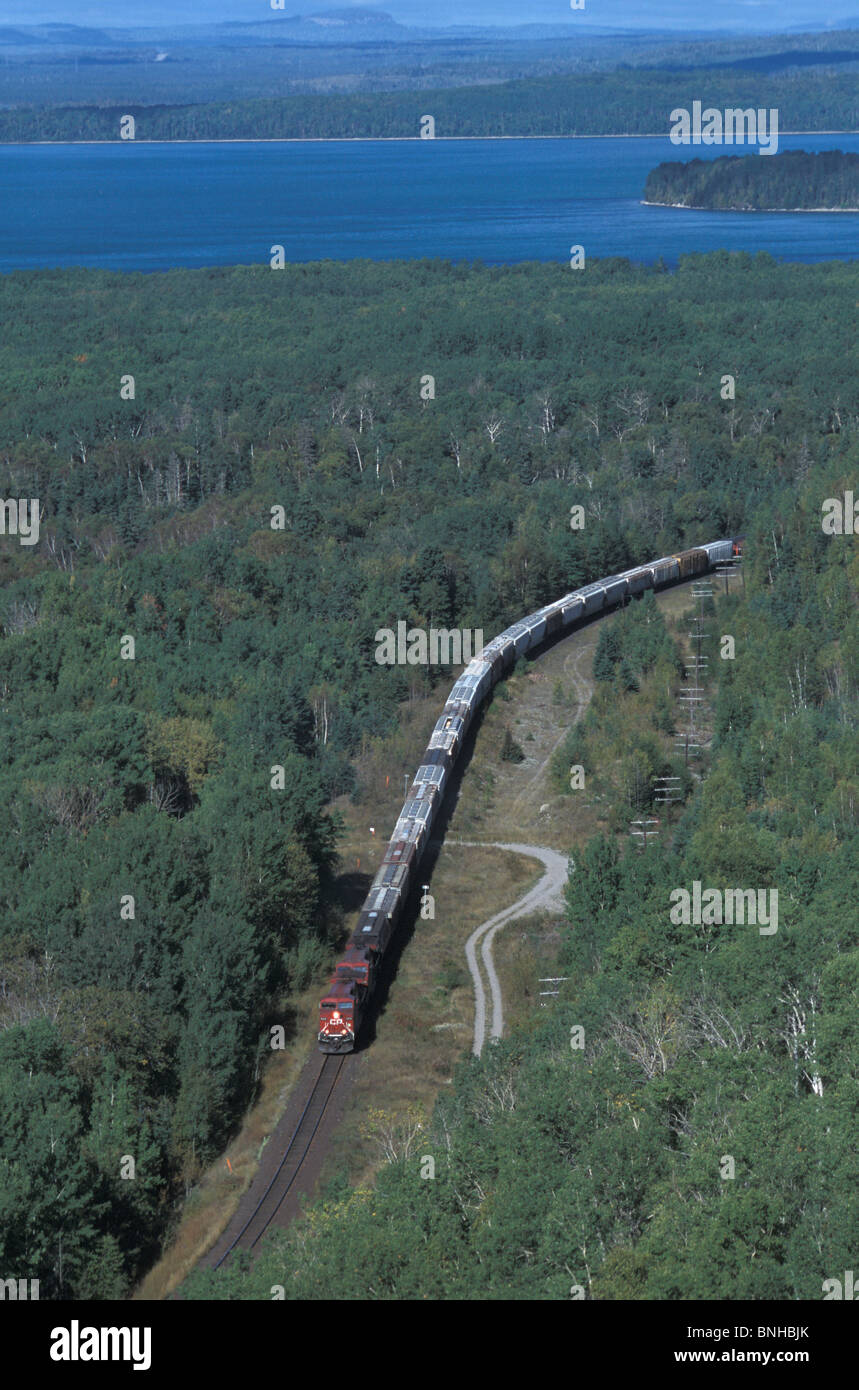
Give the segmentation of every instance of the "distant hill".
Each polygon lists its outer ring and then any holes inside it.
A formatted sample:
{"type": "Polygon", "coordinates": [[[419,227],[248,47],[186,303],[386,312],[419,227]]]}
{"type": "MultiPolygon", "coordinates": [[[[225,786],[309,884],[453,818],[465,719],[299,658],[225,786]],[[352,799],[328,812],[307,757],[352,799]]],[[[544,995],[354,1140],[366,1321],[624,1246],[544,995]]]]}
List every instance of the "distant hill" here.
{"type": "Polygon", "coordinates": [[[353,41],[394,41],[413,38],[417,30],[402,25],[386,12],[372,9],[350,8],[326,10],[305,15],[279,16],[255,22],[241,21],[225,21],[216,26],[219,31],[269,42],[285,39],[318,43],[341,43],[353,41]]]}
{"type": "MultiPolygon", "coordinates": [[[[828,67],[859,63],[859,48],[849,49],[794,49],[786,51],[754,54],[743,57],[735,57],[721,61],[714,61],[710,58],[702,59],[701,66],[706,66],[710,70],[728,69],[767,72],[785,71],[791,68],[828,67]]],[[[673,64],[662,62],[658,66],[662,71],[690,67],[688,62],[673,64]]]]}
{"type": "MultiPolygon", "coordinates": [[[[0,27],[0,110],[80,106],[160,107],[322,97],[334,103],[371,93],[414,94],[460,89],[455,109],[422,107],[442,116],[449,133],[576,133],[649,132],[664,128],[668,112],[699,96],[704,82],[711,95],[724,92],[724,105],[779,106],[782,129],[859,129],[856,70],[859,65],[859,32],[697,37],[692,33],[602,31],[597,24],[579,25],[579,12],[556,10],[556,23],[543,23],[539,7],[519,12],[528,22],[504,27],[505,16],[484,6],[482,25],[462,23],[471,14],[464,2],[453,27],[443,28],[443,13],[437,7],[400,9],[393,0],[353,9],[312,0],[290,0],[296,12],[280,14],[261,2],[253,8],[254,22],[214,22],[213,7],[198,8],[198,22],[187,24],[187,7],[176,1],[174,18],[165,20],[160,0],[145,5],[147,24],[128,22],[120,6],[111,26],[5,24],[0,27]],[[503,84],[582,78],[581,99],[572,113],[567,92],[541,91],[544,110],[523,112],[518,103],[535,95],[519,87],[501,92],[503,84]],[[475,125],[469,93],[490,90],[495,112],[475,125]]],[[[411,109],[396,130],[388,121],[346,121],[352,133],[409,133],[415,126],[411,109]]],[[[336,107],[322,125],[331,133],[346,133],[336,107]]],[[[35,116],[24,125],[45,124],[44,116],[35,116]]],[[[228,122],[223,112],[216,132],[228,122]]]]}
{"type": "Polygon", "coordinates": [[[56,23],[28,26],[20,26],[18,33],[23,32],[32,42],[33,37],[39,41],[59,45],[77,47],[114,44],[115,40],[108,32],[100,28],[56,23]]]}
{"type": "Polygon", "coordinates": [[[21,47],[46,46],[79,48],[106,45],[115,42],[105,31],[99,29],[61,24],[46,24],[42,25],[0,25],[0,44],[21,47]]]}

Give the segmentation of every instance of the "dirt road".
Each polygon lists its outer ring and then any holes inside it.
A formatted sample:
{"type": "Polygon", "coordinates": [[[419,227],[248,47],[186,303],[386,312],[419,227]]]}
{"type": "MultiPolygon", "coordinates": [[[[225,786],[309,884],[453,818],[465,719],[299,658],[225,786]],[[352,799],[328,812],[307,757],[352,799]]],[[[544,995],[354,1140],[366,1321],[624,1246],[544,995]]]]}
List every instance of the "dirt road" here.
{"type": "Polygon", "coordinates": [[[540,910],[561,908],[563,901],[563,889],[568,877],[569,859],[552,849],[515,843],[450,841],[462,847],[498,849],[539,859],[547,869],[540,881],[515,903],[496,914],[478,927],[467,940],[465,950],[475,992],[475,1012],[473,1054],[480,1056],[486,1038],[486,993],[477,956],[477,946],[482,943],[481,952],[492,1001],[492,1018],[489,1034],[490,1038],[500,1038],[503,1033],[503,1003],[500,985],[492,958],[492,942],[496,932],[510,921],[540,910]]]}

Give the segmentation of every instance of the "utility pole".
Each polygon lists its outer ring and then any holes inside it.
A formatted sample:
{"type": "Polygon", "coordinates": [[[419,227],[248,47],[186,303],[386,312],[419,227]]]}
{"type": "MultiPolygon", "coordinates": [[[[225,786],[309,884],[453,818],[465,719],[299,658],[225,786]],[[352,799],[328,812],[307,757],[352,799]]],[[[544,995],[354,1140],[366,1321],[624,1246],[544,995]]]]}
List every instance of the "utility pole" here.
{"type": "Polygon", "coordinates": [[[690,750],[700,752],[700,744],[692,738],[688,732],[676,736],[677,740],[676,747],[678,752],[683,752],[685,765],[688,767],[689,761],[690,750]]]}
{"type": "Polygon", "coordinates": [[[701,674],[708,663],[708,658],[702,655],[702,642],[708,634],[701,625],[698,619],[693,619],[695,626],[692,632],[687,634],[689,640],[695,643],[695,657],[694,662],[685,662],[687,673],[691,670],[696,678],[701,674]]]}
{"type": "Polygon", "coordinates": [[[698,623],[699,627],[703,628],[704,616],[704,604],[705,600],[714,598],[714,590],[711,581],[707,580],[692,584],[691,594],[694,600],[698,602],[699,606],[699,612],[698,623]]]}
{"type": "MultiPolygon", "coordinates": [[[[539,983],[545,983],[558,984],[569,979],[571,977],[545,977],[538,980],[539,983]]],[[[556,989],[548,991],[539,991],[539,998],[550,997],[557,997],[560,992],[556,989]]],[[[546,1007],[542,1003],[540,1007],[546,1007]]]]}
{"type": "Polygon", "coordinates": [[[696,678],[700,676],[709,659],[702,656],[702,642],[707,633],[704,627],[704,600],[713,598],[713,589],[710,583],[693,585],[692,595],[699,603],[699,613],[697,618],[693,618],[693,631],[688,634],[689,640],[694,642],[696,646],[696,654],[694,666],[694,671],[696,678]]]}
{"type": "Polygon", "coordinates": [[[632,837],[638,837],[635,842],[642,850],[646,850],[648,842],[648,836],[651,840],[660,833],[658,828],[660,824],[659,818],[642,818],[630,822],[632,837]],[[648,827],[658,827],[653,829],[648,827]]]}
{"type": "Polygon", "coordinates": [[[745,587],[742,555],[737,555],[716,563],[716,574],[724,579],[726,597],[729,592],[729,580],[739,574],[743,584],[743,592],[745,592],[745,587]]]}
{"type": "Polygon", "coordinates": [[[688,706],[688,730],[677,735],[678,751],[683,751],[685,764],[689,763],[690,750],[700,751],[700,745],[698,741],[695,714],[703,701],[703,688],[698,682],[705,676],[709,658],[702,655],[702,644],[707,632],[704,627],[704,602],[713,597],[712,582],[704,581],[693,584],[692,595],[699,605],[699,614],[692,619],[694,629],[686,635],[695,645],[694,660],[686,663],[686,679],[695,682],[682,687],[677,699],[688,706]]]}
{"type": "Polygon", "coordinates": [[[695,711],[702,704],[703,688],[696,686],[681,687],[681,692],[678,697],[681,703],[688,705],[689,717],[689,726],[686,738],[686,761],[688,765],[688,751],[690,747],[700,748],[700,744],[697,739],[697,732],[695,724],[695,711]]]}
{"type": "Polygon", "coordinates": [[[678,777],[665,777],[654,780],[654,802],[658,804],[671,804],[682,800],[681,785],[682,779],[678,777]]]}

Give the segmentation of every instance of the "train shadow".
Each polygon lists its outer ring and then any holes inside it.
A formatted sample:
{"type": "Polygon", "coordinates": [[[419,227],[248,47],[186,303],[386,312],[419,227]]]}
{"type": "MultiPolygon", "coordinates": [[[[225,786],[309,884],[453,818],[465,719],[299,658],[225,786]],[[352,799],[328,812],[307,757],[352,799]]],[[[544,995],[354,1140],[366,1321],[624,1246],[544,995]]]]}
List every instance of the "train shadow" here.
{"type": "Polygon", "coordinates": [[[365,872],[350,870],[335,875],[332,880],[331,889],[331,897],[338,907],[346,914],[357,912],[364,903],[375,875],[365,872]]]}

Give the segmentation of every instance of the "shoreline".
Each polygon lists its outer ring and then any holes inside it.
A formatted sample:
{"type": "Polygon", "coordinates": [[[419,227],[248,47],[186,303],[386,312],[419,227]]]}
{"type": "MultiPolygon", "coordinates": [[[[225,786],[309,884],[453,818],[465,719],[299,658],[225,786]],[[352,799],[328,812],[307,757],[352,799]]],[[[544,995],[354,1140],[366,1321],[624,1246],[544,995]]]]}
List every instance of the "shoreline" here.
{"type": "MultiPolygon", "coordinates": [[[[0,148],[26,148],[36,146],[105,146],[245,144],[313,144],[368,143],[411,143],[424,144],[462,142],[559,140],[662,139],[670,140],[670,132],[663,131],[648,133],[576,134],[556,135],[463,135],[435,136],[430,140],[417,136],[291,137],[207,137],[192,139],[142,139],[16,140],[0,140],[0,148]]],[[[779,131],[780,137],[803,136],[858,136],[859,130],[779,131]]],[[[751,147],[756,148],[756,142],[748,142],[751,147]]]]}
{"type": "Polygon", "coordinates": [[[808,208],[715,208],[704,205],[693,205],[682,203],[676,203],[654,202],[642,199],[640,205],[645,206],[732,214],[737,213],[746,214],[795,213],[839,213],[854,214],[859,213],[859,207],[847,208],[822,207],[808,208]]]}

